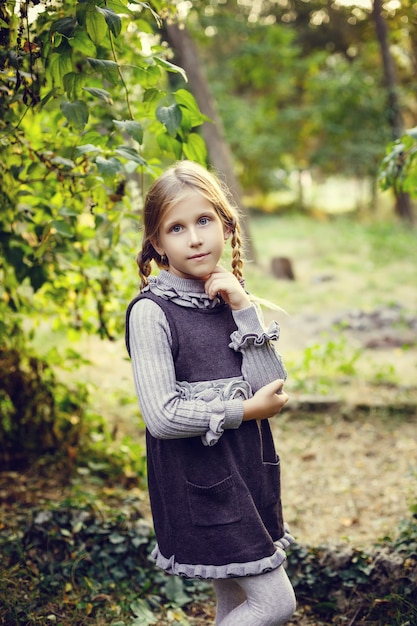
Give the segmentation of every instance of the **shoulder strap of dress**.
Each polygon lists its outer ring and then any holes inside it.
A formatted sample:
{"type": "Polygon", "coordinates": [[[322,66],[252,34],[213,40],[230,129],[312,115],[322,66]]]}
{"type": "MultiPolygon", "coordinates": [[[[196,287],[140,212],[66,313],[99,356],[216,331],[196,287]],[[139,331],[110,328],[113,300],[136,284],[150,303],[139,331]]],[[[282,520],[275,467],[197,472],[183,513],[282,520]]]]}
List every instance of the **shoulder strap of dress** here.
{"type": "Polygon", "coordinates": [[[151,300],[157,304],[164,312],[167,316],[167,306],[169,312],[169,301],[162,299],[158,296],[149,291],[140,294],[133,299],[129,304],[126,312],[125,329],[125,344],[130,357],[130,350],[129,327],[129,320],[131,311],[133,307],[139,300],[143,299],[147,299],[151,300]]]}
{"type": "Polygon", "coordinates": [[[125,325],[125,343],[128,354],[131,355],[130,350],[129,325],[129,320],[131,311],[134,305],[140,300],[145,298],[155,300],[152,294],[148,292],[142,293],[135,297],[129,304],[126,312],[125,325]]]}

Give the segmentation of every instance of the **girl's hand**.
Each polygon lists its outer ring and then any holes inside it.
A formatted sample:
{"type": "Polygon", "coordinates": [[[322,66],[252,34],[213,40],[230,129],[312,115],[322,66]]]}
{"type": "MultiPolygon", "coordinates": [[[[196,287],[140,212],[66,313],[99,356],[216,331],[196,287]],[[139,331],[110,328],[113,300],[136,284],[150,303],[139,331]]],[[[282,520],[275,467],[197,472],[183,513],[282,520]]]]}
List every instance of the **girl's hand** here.
{"type": "Polygon", "coordinates": [[[252,304],[247,294],[235,276],[230,272],[219,265],[217,265],[205,283],[205,290],[208,296],[213,299],[219,294],[232,310],[240,310],[248,307],[252,304]]]}
{"type": "Polygon", "coordinates": [[[282,390],[284,383],[283,379],[278,379],[262,387],[256,392],[252,398],[243,401],[244,409],[244,414],[243,421],[258,419],[260,420],[269,418],[279,413],[288,400],[288,395],[282,390]]]}

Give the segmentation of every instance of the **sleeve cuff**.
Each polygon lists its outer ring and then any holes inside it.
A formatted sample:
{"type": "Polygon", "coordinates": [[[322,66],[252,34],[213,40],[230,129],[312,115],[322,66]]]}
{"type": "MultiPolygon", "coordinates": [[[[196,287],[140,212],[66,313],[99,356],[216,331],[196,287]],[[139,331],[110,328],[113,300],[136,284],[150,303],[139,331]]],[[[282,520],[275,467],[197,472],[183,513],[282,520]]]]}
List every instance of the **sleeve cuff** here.
{"type": "Polygon", "coordinates": [[[260,346],[269,341],[278,340],[280,332],[278,322],[272,321],[267,330],[264,329],[255,307],[255,305],[241,310],[233,311],[233,316],[238,328],[230,336],[231,342],[228,346],[236,351],[240,351],[250,344],[260,346]]]}
{"type": "Polygon", "coordinates": [[[224,415],[213,415],[210,419],[208,431],[201,437],[203,445],[208,446],[212,446],[216,444],[226,429],[237,429],[241,425],[243,417],[243,400],[232,400],[224,403],[224,415]]]}

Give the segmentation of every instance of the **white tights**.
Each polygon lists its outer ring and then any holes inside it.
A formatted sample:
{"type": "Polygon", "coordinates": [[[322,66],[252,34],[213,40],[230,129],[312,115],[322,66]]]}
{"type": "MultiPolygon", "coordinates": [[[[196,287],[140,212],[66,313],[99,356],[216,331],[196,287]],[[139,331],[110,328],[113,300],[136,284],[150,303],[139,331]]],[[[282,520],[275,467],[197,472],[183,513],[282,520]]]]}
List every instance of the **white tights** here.
{"type": "Polygon", "coordinates": [[[217,598],[216,626],[279,626],[285,624],[291,617],[295,610],[296,604],[294,591],[283,566],[270,572],[256,576],[234,578],[230,579],[215,579],[213,583],[217,598]]]}

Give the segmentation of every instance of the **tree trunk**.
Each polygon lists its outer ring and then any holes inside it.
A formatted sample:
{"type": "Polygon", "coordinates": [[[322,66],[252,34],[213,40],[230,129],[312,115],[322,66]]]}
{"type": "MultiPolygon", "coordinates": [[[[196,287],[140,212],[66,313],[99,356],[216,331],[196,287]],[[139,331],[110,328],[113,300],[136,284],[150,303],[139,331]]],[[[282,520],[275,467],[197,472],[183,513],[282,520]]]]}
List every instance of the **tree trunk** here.
{"type": "Polygon", "coordinates": [[[228,145],[224,137],[223,125],[217,112],[198,54],[196,46],[185,26],[176,24],[166,24],[166,33],[168,42],[176,56],[176,63],[185,70],[189,83],[190,89],[195,98],[202,113],[206,115],[211,121],[203,124],[202,131],[207,147],[210,162],[224,177],[225,181],[231,192],[234,201],[240,212],[242,232],[244,239],[245,255],[248,260],[255,261],[256,257],[249,229],[249,222],[247,212],[242,202],[243,194],[240,183],[235,173],[232,156],[228,145]]]}
{"type": "MultiPolygon", "coordinates": [[[[382,14],[382,0],[373,0],[373,6],[372,15],[375,26],[376,33],[380,48],[387,94],[388,120],[392,130],[393,141],[397,139],[404,133],[403,121],[401,114],[397,90],[397,78],[395,65],[389,48],[388,39],[388,30],[385,19],[382,14]]],[[[395,209],[398,216],[401,220],[411,223],[413,222],[413,213],[411,201],[409,194],[403,192],[399,192],[394,188],[396,203],[395,209]]]]}

